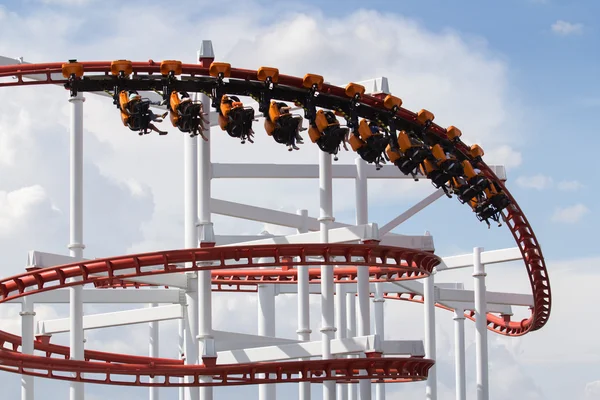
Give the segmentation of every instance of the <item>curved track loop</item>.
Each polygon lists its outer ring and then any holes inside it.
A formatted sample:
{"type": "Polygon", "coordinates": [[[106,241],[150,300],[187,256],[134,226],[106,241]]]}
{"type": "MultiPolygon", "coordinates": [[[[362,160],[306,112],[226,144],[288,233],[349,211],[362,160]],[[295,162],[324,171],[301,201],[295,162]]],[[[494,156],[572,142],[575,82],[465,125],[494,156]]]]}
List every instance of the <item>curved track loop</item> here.
{"type": "Polygon", "coordinates": [[[266,267],[309,265],[373,266],[386,269],[388,276],[393,276],[392,280],[416,279],[428,275],[441,260],[433,254],[412,249],[366,244],[288,244],[286,245],[264,245],[232,247],[218,247],[177,250],[122,256],[78,262],[31,271],[11,277],[0,279],[0,303],[23,296],[60,288],[98,282],[110,284],[115,281],[144,276],[188,271],[209,270],[224,270],[266,267]],[[77,278],[68,282],[69,278],[77,278]],[[183,265],[191,262],[190,266],[183,265]]]}
{"type": "MultiPolygon", "coordinates": [[[[51,344],[41,336],[34,343],[34,349],[45,356],[25,355],[19,352],[22,342],[19,336],[0,331],[0,370],[22,374],[64,380],[74,380],[89,383],[142,386],[181,386],[178,377],[193,376],[194,380],[188,386],[216,386],[287,382],[321,382],[328,380],[350,381],[359,376],[380,381],[401,382],[426,379],[433,361],[421,358],[389,358],[373,357],[363,358],[222,365],[215,365],[209,360],[203,365],[183,365],[181,360],[134,356],[86,350],[83,361],[69,360],[70,348],[51,344]],[[213,377],[213,383],[202,383],[197,379],[200,375],[213,377]],[[156,379],[154,383],[147,382],[148,376],[156,379]],[[263,378],[257,374],[267,374],[263,378]]],[[[90,283],[99,286],[117,285],[135,277],[178,272],[210,269],[227,277],[234,275],[235,268],[244,269],[248,268],[308,265],[361,265],[370,269],[373,277],[385,275],[388,280],[416,279],[428,275],[441,260],[431,253],[401,248],[368,244],[308,244],[304,245],[264,245],[236,247],[216,247],[166,251],[99,259],[29,271],[23,274],[0,280],[0,303],[16,298],[49,290],[90,283]]],[[[344,268],[337,278],[346,281],[357,273],[355,268],[344,268]]]]}
{"type": "MultiPolygon", "coordinates": [[[[527,319],[519,322],[512,321],[507,317],[487,314],[488,328],[498,333],[511,336],[518,336],[542,328],[548,320],[551,306],[551,291],[545,263],[540,246],[527,219],[512,196],[498,177],[481,161],[478,166],[487,177],[503,188],[512,203],[502,214],[522,253],[531,284],[534,300],[531,316],[527,319]]],[[[15,81],[0,80],[0,86],[18,86],[68,83],[62,76],[62,63],[47,63],[43,64],[21,64],[0,67],[0,78],[15,77],[15,81]],[[37,80],[27,81],[22,78],[28,76],[37,80]]],[[[247,95],[251,91],[264,86],[257,78],[257,71],[232,68],[227,88],[231,94],[247,95]]],[[[309,90],[304,88],[302,78],[283,75],[279,75],[277,85],[277,94],[283,96],[282,101],[291,101],[300,94],[306,94],[309,90]]],[[[195,79],[197,85],[213,85],[214,79],[210,77],[208,66],[193,64],[183,64],[181,73],[189,81],[195,79]]],[[[343,88],[325,84],[319,91],[321,100],[316,100],[317,106],[327,108],[320,101],[325,101],[329,104],[348,104],[351,99],[347,97],[343,88]]],[[[82,62],[86,77],[92,77],[99,82],[103,79],[110,82],[111,61],[106,61],[82,62]]],[[[160,78],[160,64],[150,60],[146,62],[132,62],[134,77],[147,76],[160,78]]],[[[365,95],[360,98],[360,104],[364,106],[369,115],[360,115],[368,118],[386,114],[382,100],[372,96],[365,95]]],[[[417,126],[417,114],[400,107],[395,117],[410,126],[417,126]]],[[[435,123],[427,130],[441,140],[447,139],[446,130],[435,123]]],[[[467,145],[459,140],[454,144],[456,152],[466,159],[470,159],[467,145]]]]}

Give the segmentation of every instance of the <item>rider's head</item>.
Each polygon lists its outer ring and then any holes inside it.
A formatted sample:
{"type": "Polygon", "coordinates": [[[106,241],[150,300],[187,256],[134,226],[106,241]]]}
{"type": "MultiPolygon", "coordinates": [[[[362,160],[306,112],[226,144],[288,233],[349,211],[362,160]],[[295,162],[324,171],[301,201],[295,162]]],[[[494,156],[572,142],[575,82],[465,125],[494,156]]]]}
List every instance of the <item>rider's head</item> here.
{"type": "Polygon", "coordinates": [[[129,100],[131,101],[141,98],[141,96],[135,92],[130,92],[129,96],[129,100]]]}

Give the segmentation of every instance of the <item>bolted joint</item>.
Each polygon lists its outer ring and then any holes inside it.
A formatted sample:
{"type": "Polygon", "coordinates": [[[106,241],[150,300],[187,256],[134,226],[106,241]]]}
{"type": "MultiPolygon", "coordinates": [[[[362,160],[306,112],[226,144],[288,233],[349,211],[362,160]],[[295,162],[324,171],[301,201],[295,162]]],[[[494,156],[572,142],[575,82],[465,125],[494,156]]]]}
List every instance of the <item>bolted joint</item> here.
{"type": "Polygon", "coordinates": [[[321,328],[320,327],[320,332],[324,333],[329,332],[336,332],[337,330],[337,328],[336,327],[326,326],[321,328]]]}
{"type": "Polygon", "coordinates": [[[70,250],[76,249],[80,249],[82,250],[86,248],[86,246],[82,243],[71,243],[66,247],[70,250]]]}
{"type": "Polygon", "coordinates": [[[487,275],[487,273],[485,272],[475,272],[471,275],[474,277],[486,277],[487,275]]]}
{"type": "Polygon", "coordinates": [[[373,303],[384,303],[385,301],[385,299],[383,298],[374,298],[373,301],[373,303]]]}
{"type": "Polygon", "coordinates": [[[296,332],[298,334],[311,334],[312,332],[312,330],[310,329],[297,329],[296,332]]]}
{"type": "Polygon", "coordinates": [[[317,219],[320,222],[334,222],[335,220],[335,218],[331,216],[322,216],[317,219]]]}
{"type": "Polygon", "coordinates": [[[23,317],[28,316],[35,316],[36,314],[36,312],[32,311],[21,311],[20,313],[19,311],[19,316],[23,317]]]}

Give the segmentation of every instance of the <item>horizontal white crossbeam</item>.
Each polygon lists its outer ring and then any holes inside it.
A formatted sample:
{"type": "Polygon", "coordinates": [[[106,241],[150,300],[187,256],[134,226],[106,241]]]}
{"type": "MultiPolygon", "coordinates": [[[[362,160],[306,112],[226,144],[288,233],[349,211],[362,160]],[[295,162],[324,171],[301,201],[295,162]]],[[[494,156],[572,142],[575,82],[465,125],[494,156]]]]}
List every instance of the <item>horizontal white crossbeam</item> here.
{"type": "Polygon", "coordinates": [[[215,347],[217,351],[230,351],[235,350],[269,346],[274,345],[292,344],[302,342],[298,340],[263,336],[233,332],[213,330],[213,337],[215,337],[215,347]]]}
{"type": "MultiPolygon", "coordinates": [[[[333,229],[329,231],[330,243],[342,243],[355,242],[377,238],[377,224],[367,224],[363,225],[351,226],[333,229]]],[[[283,236],[269,237],[259,240],[237,243],[237,245],[251,245],[274,244],[291,244],[318,243],[320,240],[320,232],[310,232],[307,233],[283,236]]]]}
{"type": "MultiPolygon", "coordinates": [[[[184,291],[175,289],[84,289],[82,292],[83,302],[91,304],[142,304],[151,303],[166,304],[185,303],[184,291]]],[[[28,296],[33,303],[42,304],[64,304],[69,303],[69,289],[67,288],[33,294],[28,296]]],[[[7,303],[22,303],[23,297],[7,301],[7,303]]]]}
{"type": "MultiPolygon", "coordinates": [[[[517,247],[503,249],[490,251],[483,251],[481,254],[481,263],[485,265],[505,262],[522,260],[522,255],[520,249],[517,247]]],[[[455,256],[443,257],[443,263],[435,268],[439,271],[450,269],[464,268],[473,266],[473,254],[464,254],[455,256]]]]}
{"type": "MultiPolygon", "coordinates": [[[[275,361],[322,356],[322,345],[320,341],[313,341],[262,347],[241,349],[230,351],[222,351],[217,353],[217,359],[219,364],[234,364],[243,363],[275,361]]],[[[334,355],[340,355],[367,352],[382,352],[389,355],[401,355],[424,356],[424,349],[422,341],[380,341],[377,336],[373,335],[368,336],[340,339],[335,339],[331,341],[331,353],[334,355]]]]}
{"type": "MultiPolygon", "coordinates": [[[[257,164],[235,163],[212,163],[212,178],[220,179],[224,178],[237,179],[253,178],[258,179],[314,179],[319,178],[318,165],[314,164],[257,164]]],[[[382,169],[378,170],[373,166],[366,169],[367,179],[414,179],[411,175],[404,175],[396,166],[390,165],[384,165],[382,169]]],[[[353,179],[357,178],[356,165],[350,164],[334,164],[332,167],[332,175],[334,179],[353,179]]],[[[506,174],[504,166],[489,166],[501,180],[506,180],[506,174]]],[[[416,177],[423,179],[428,179],[420,173],[416,177]]]]}
{"type": "MultiPolygon", "coordinates": [[[[183,318],[183,306],[178,305],[171,305],[123,311],[83,316],[83,330],[89,330],[110,327],[130,325],[155,321],[162,321],[183,318]]],[[[38,334],[52,334],[68,332],[70,328],[70,318],[63,318],[38,322],[38,334]]]]}

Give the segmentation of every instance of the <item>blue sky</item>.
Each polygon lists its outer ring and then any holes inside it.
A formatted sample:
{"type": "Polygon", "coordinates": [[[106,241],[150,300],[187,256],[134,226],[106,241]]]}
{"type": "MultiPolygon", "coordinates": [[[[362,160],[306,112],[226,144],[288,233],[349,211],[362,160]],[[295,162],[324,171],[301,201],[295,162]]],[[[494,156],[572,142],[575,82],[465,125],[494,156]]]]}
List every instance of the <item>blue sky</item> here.
{"type": "MultiPolygon", "coordinates": [[[[360,1],[236,2],[228,9],[221,3],[184,0],[167,9],[164,2],[129,3],[94,0],[30,0],[22,2],[6,1],[0,6],[0,56],[22,56],[29,62],[131,58],[137,60],[178,58],[191,63],[201,39],[212,39],[218,59],[246,69],[271,64],[286,74],[320,73],[337,84],[387,75],[393,92],[413,111],[424,107],[434,112],[441,126],[458,125],[466,143],[482,142],[488,161],[508,166],[508,186],[530,221],[547,259],[555,305],[547,328],[521,339],[507,340],[489,336],[496,383],[491,399],[502,400],[516,394],[528,399],[600,399],[600,347],[595,336],[600,326],[587,317],[596,312],[588,298],[600,281],[597,269],[600,257],[594,234],[598,222],[596,113],[600,105],[598,3],[593,1],[515,0],[487,3],[435,1],[360,1]],[[579,338],[567,348],[559,346],[575,327],[579,338]]],[[[86,161],[85,255],[91,257],[181,247],[183,242],[182,211],[182,194],[181,136],[173,129],[167,137],[139,137],[123,128],[111,102],[89,94],[85,103],[86,161]]],[[[26,250],[33,249],[65,253],[68,234],[67,128],[68,112],[66,93],[59,88],[4,89],[0,101],[0,250],[5,256],[2,276],[21,272],[26,250]]],[[[415,235],[431,230],[440,256],[468,252],[476,245],[491,249],[515,246],[506,227],[487,229],[465,206],[444,197],[395,231],[415,235]]],[[[318,212],[317,182],[228,182],[213,182],[213,197],[291,211],[306,207],[314,217],[318,212]]],[[[259,133],[254,147],[242,147],[217,130],[213,132],[215,162],[316,163],[318,149],[309,143],[292,155],[259,133]]],[[[370,185],[370,220],[382,225],[433,190],[426,181],[419,184],[372,181],[370,185]]],[[[219,329],[255,330],[253,300],[233,296],[215,317],[219,329]],[[235,311],[238,318],[224,318],[235,311]]],[[[389,327],[401,326],[405,338],[423,337],[422,308],[386,303],[390,310],[389,327]]],[[[522,263],[490,268],[489,289],[529,292],[522,263]]],[[[440,370],[451,371],[452,315],[438,312],[438,349],[440,370]]],[[[123,337],[147,334],[145,326],[90,335],[90,343],[102,350],[123,349],[123,337]]],[[[336,183],[335,217],[342,222],[354,222],[354,196],[351,182],[336,183]]],[[[258,233],[262,225],[215,217],[218,233],[258,233]]],[[[18,310],[0,305],[0,329],[18,329],[18,310]]],[[[294,301],[277,299],[283,332],[293,336],[295,327],[283,307],[294,301]]],[[[168,357],[175,326],[166,324],[160,350],[168,357]]],[[[19,378],[0,373],[0,381],[17,397],[19,378]]],[[[63,317],[65,308],[38,309],[38,318],[63,317]]],[[[69,391],[66,385],[37,381],[40,388],[53,387],[58,396],[69,391]]],[[[422,384],[399,389],[406,396],[422,397],[422,384]]],[[[472,285],[470,270],[445,277],[472,285]]],[[[100,397],[117,391],[95,386],[87,392],[100,397]]],[[[143,355],[148,348],[142,339],[131,351],[143,355]]],[[[147,397],[144,390],[126,390],[132,399],[147,397]]],[[[339,163],[353,163],[354,154],[343,154],[339,163]]],[[[446,385],[441,391],[450,399],[453,388],[446,385]]],[[[468,343],[473,343],[472,324],[468,323],[468,343]]],[[[312,329],[318,334],[317,314],[312,329]]],[[[472,347],[467,357],[474,362],[472,347]]]]}

